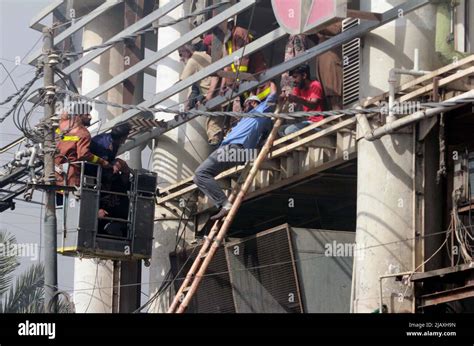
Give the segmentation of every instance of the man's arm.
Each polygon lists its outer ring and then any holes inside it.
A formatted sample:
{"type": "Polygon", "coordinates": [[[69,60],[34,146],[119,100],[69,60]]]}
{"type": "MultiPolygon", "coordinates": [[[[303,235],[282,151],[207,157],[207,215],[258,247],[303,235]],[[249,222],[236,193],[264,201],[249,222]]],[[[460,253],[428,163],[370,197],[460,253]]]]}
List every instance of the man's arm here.
{"type": "Polygon", "coordinates": [[[288,98],[289,102],[293,102],[304,106],[309,108],[312,109],[316,108],[320,104],[321,100],[320,98],[311,98],[308,100],[302,98],[294,95],[292,94],[290,94],[288,98]]]}
{"type": "Polygon", "coordinates": [[[78,161],[85,161],[98,164],[99,165],[103,167],[108,167],[110,166],[109,162],[91,153],[90,149],[91,139],[90,134],[82,136],[81,136],[78,142],[77,147],[77,151],[78,161]]]}
{"type": "Polygon", "coordinates": [[[310,109],[314,109],[319,106],[322,101],[323,93],[321,85],[315,81],[314,81],[309,85],[310,91],[308,99],[305,99],[300,97],[293,94],[289,96],[289,101],[292,102],[302,105],[309,108],[310,109]]]}
{"type": "Polygon", "coordinates": [[[278,88],[275,82],[273,81],[271,81],[270,84],[270,92],[271,94],[275,94],[278,93],[278,88]]]}
{"type": "Polygon", "coordinates": [[[130,172],[130,170],[126,162],[123,160],[119,158],[117,158],[114,160],[113,167],[113,173],[116,174],[120,172],[124,173],[125,174],[129,174],[130,172]]]}
{"type": "Polygon", "coordinates": [[[213,76],[212,78],[211,76],[211,81],[209,89],[206,95],[206,101],[208,101],[214,97],[219,84],[219,82],[220,78],[218,77],[213,76]]]}
{"type": "Polygon", "coordinates": [[[193,59],[192,57],[191,57],[186,64],[181,74],[180,79],[180,80],[184,80],[192,75],[197,72],[196,63],[193,59]]]}

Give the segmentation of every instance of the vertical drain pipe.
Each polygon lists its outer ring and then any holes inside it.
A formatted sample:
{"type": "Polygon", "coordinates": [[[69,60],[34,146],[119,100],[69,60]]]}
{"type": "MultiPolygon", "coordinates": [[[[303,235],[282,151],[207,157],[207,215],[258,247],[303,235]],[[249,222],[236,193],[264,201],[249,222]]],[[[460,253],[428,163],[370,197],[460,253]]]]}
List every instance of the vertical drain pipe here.
{"type": "Polygon", "coordinates": [[[429,71],[419,71],[419,50],[417,47],[414,51],[414,66],[412,70],[408,70],[396,68],[392,68],[389,73],[389,77],[388,81],[389,85],[389,95],[388,116],[386,120],[387,123],[391,123],[396,120],[395,111],[394,113],[395,97],[396,89],[397,75],[402,75],[402,74],[415,76],[418,77],[425,75],[429,73],[429,71]]]}

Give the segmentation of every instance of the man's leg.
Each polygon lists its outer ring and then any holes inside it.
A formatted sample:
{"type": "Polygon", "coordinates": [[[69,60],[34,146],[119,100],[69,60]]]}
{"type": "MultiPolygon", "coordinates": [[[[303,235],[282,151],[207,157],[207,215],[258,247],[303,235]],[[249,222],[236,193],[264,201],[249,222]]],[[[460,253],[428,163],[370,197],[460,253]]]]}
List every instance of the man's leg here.
{"type": "Polygon", "coordinates": [[[278,134],[282,137],[286,136],[290,134],[298,131],[302,129],[311,124],[313,123],[309,121],[303,121],[301,122],[284,126],[280,128],[278,134]]]}
{"type": "Polygon", "coordinates": [[[226,145],[215,150],[196,170],[193,179],[194,182],[203,193],[213,200],[214,203],[220,208],[230,209],[230,204],[226,196],[214,178],[215,176],[224,171],[241,163],[242,162],[229,161],[229,150],[236,148],[232,145],[226,145]]]}

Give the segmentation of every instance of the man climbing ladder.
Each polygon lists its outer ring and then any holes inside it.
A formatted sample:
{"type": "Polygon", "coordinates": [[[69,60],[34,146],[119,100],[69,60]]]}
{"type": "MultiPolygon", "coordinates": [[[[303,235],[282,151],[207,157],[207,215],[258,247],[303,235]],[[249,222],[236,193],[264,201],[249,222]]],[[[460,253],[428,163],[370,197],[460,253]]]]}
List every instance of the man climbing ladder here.
{"type": "MultiPolygon", "coordinates": [[[[221,244],[249,188],[258,171],[260,166],[266,159],[278,134],[278,130],[282,123],[282,121],[279,117],[275,122],[271,131],[255,162],[250,170],[248,175],[238,193],[232,193],[228,200],[232,205],[228,214],[222,219],[215,222],[210,232],[203,243],[199,253],[187,274],[181,286],[175,296],[172,303],[168,309],[168,313],[183,313],[186,309],[198,288],[202,278],[205,274],[210,262],[221,244]]],[[[278,109],[275,113],[279,113],[278,109]]]]}

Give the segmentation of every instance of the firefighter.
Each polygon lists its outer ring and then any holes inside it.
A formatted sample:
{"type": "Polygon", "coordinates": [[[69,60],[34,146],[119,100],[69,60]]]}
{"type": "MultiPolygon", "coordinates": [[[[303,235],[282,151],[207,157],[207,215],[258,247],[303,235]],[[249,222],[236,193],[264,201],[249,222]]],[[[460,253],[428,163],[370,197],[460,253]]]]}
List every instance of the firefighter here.
{"type": "Polygon", "coordinates": [[[91,141],[90,150],[93,154],[110,163],[112,166],[113,173],[116,174],[120,172],[128,174],[129,170],[127,163],[121,159],[116,157],[119,148],[126,140],[131,130],[130,124],[126,123],[122,123],[112,128],[111,133],[105,133],[94,136],[91,141]]]}
{"type": "Polygon", "coordinates": [[[72,110],[69,114],[66,112],[61,115],[59,127],[56,131],[58,139],[55,161],[55,168],[57,185],[80,186],[80,174],[81,170],[80,161],[84,161],[94,163],[106,168],[112,168],[111,164],[107,161],[95,155],[90,151],[91,139],[91,135],[87,128],[90,124],[91,118],[90,112],[92,108],[89,104],[75,104],[72,110]]]}
{"type": "MultiPolygon", "coordinates": [[[[98,214],[99,218],[109,217],[122,218],[126,219],[128,214],[128,207],[129,201],[127,197],[108,193],[106,191],[121,192],[126,194],[130,185],[129,181],[130,169],[125,161],[116,157],[120,146],[125,142],[131,130],[131,125],[125,122],[113,127],[110,133],[105,133],[94,136],[91,142],[90,149],[93,154],[110,163],[113,169],[104,169],[102,172],[101,190],[100,205],[98,214]]],[[[110,229],[117,229],[119,230],[108,234],[125,234],[123,224],[117,224],[103,220],[99,220],[99,234],[103,230],[110,229]]],[[[95,172],[91,175],[96,175],[96,170],[89,170],[95,172]]]]}
{"type": "MultiPolygon", "coordinates": [[[[231,64],[224,68],[224,72],[233,72],[233,78],[228,77],[226,78],[213,77],[206,97],[206,101],[212,99],[218,90],[220,95],[224,95],[228,90],[232,89],[237,90],[239,86],[240,80],[243,80],[242,75],[249,74],[258,74],[264,72],[267,67],[264,55],[259,51],[248,56],[242,56],[231,64]]],[[[225,55],[230,55],[243,47],[253,41],[254,37],[248,30],[235,24],[235,21],[232,17],[227,24],[227,34],[225,38],[223,53],[225,55]]],[[[226,134],[227,130],[233,127],[234,123],[231,122],[235,119],[228,119],[225,117],[217,117],[210,116],[207,125],[208,141],[213,148],[217,148],[226,134]]],[[[229,110],[236,112],[242,112],[242,101],[250,96],[248,92],[241,97],[237,97],[230,102],[229,110]]],[[[267,83],[256,92],[262,102],[270,93],[270,83],[267,83]]],[[[209,34],[205,40],[207,44],[211,44],[211,38],[209,34]]]]}

